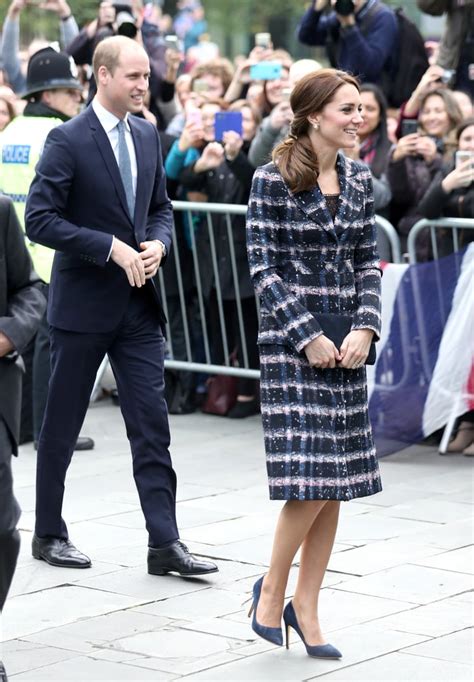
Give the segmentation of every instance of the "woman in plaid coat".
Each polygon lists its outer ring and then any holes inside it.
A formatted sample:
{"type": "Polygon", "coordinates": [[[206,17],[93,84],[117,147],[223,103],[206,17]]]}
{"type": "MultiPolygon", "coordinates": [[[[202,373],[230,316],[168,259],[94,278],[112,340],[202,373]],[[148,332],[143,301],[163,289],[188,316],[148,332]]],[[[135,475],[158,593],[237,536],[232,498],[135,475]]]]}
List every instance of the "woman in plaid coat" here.
{"type": "Polygon", "coordinates": [[[301,546],[300,572],[294,597],[283,612],[287,633],[290,626],[302,637],[310,656],[337,658],[342,654],[324,642],[317,616],[318,595],[336,534],[340,501],[371,495],[382,489],[368,415],[365,362],[373,336],[380,334],[380,272],[376,246],[371,176],[368,168],[341,155],[339,147],[354,148],[362,120],[358,82],[346,73],[332,69],[324,69],[307,75],[295,86],[290,100],[294,116],[289,137],[274,150],[273,162],[258,169],[254,175],[247,220],[248,254],[251,274],[261,306],[259,341],[261,369],[261,404],[270,494],[271,499],[285,500],[276,531],[270,569],[254,586],[253,629],[269,641],[282,645],[281,617],[288,573],[297,550],[301,546]],[[319,312],[352,315],[352,327],[339,348],[324,334],[316,318],[319,312]]]}

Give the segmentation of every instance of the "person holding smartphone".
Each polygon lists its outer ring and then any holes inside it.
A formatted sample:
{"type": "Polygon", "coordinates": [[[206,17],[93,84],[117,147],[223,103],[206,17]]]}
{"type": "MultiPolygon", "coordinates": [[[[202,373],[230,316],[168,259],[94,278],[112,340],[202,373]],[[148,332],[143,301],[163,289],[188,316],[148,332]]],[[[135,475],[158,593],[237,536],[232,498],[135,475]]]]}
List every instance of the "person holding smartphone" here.
{"type": "MultiPolygon", "coordinates": [[[[453,161],[444,165],[442,169],[437,173],[421,200],[419,206],[419,211],[422,216],[431,219],[444,217],[463,218],[474,218],[474,117],[461,122],[456,131],[457,147],[453,161]]],[[[465,244],[474,238],[473,231],[466,230],[461,232],[461,243],[465,244]]]]}
{"type": "MultiPolygon", "coordinates": [[[[422,216],[419,210],[419,203],[433,180],[442,167],[451,157],[456,146],[455,129],[462,119],[462,114],[455,100],[447,89],[428,90],[420,101],[420,108],[417,120],[410,121],[406,120],[402,121],[402,136],[393,148],[388,167],[388,177],[392,193],[392,200],[390,208],[390,220],[397,230],[401,240],[402,248],[406,247],[408,234],[412,227],[422,216]]],[[[428,231],[424,232],[417,241],[417,256],[419,260],[431,260],[431,244],[428,231]]]]}

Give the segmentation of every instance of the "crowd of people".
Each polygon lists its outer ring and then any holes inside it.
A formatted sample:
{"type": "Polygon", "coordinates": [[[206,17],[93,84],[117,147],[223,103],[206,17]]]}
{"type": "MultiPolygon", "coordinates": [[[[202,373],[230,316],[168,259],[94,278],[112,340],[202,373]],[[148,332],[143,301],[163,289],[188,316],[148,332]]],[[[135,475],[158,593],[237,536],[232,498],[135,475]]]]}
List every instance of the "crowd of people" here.
{"type": "MultiPolygon", "coordinates": [[[[28,0],[13,0],[3,23],[1,51],[0,120],[0,191],[12,198],[22,221],[26,196],[46,136],[53,127],[73,117],[91,102],[97,89],[91,67],[93,50],[103,38],[117,34],[126,35],[144,46],[150,60],[149,88],[140,115],[159,130],[169,196],[173,199],[247,205],[254,170],[270,160],[273,149],[287,136],[293,117],[288,99],[296,83],[306,74],[321,69],[324,64],[309,58],[296,60],[267,33],[257,34],[250,53],[228,59],[210,37],[203,7],[198,0],[180,0],[174,18],[164,14],[158,1],[126,0],[100,2],[96,18],[80,29],[66,0],[46,0],[35,7],[58,16],[58,44],[52,47],[38,39],[22,50],[19,18],[28,8],[28,0]],[[31,148],[27,163],[20,163],[7,156],[23,146],[31,148]]],[[[405,252],[409,230],[421,217],[474,217],[473,169],[474,139],[473,101],[474,83],[473,2],[450,3],[446,30],[440,42],[426,42],[426,64],[407,100],[394,108],[397,69],[406,68],[399,58],[403,29],[397,14],[378,0],[314,0],[300,20],[297,35],[302,44],[323,46],[330,65],[356,75],[361,83],[362,121],[354,148],[343,150],[348,157],[365,162],[371,171],[376,212],[393,223],[405,252]],[[452,41],[453,18],[462,18],[462,49],[452,41]]],[[[196,214],[192,220],[177,212],[175,248],[164,272],[173,358],[188,359],[176,268],[178,262],[186,298],[194,360],[203,359],[202,312],[198,306],[193,249],[197,251],[212,363],[227,361],[221,330],[223,306],[228,349],[235,363],[244,364],[239,330],[242,317],[246,336],[246,361],[249,368],[259,369],[256,345],[258,320],[246,253],[243,216],[231,216],[233,250],[223,216],[214,217],[212,237],[203,218],[196,214]],[[237,267],[237,283],[233,271],[233,260],[237,267]]],[[[36,442],[44,411],[49,362],[46,326],[37,335],[32,359],[33,437],[36,442]]],[[[174,412],[190,412],[205,400],[206,382],[202,376],[181,372],[169,398],[174,412]]],[[[253,379],[239,379],[236,401],[227,414],[238,419],[257,413],[259,408],[258,387],[253,379]]],[[[48,290],[53,253],[40,245],[30,245],[35,267],[48,290]]],[[[418,259],[432,258],[430,240],[422,237],[418,241],[418,259]]],[[[440,15],[445,3],[419,0],[421,10],[440,15]]],[[[77,448],[91,448],[94,442],[81,435],[77,448]]],[[[447,237],[440,253],[448,253],[452,245],[447,237]]],[[[381,257],[391,258],[380,241],[381,257]]],[[[470,238],[467,232],[460,237],[463,244],[470,238]]]]}

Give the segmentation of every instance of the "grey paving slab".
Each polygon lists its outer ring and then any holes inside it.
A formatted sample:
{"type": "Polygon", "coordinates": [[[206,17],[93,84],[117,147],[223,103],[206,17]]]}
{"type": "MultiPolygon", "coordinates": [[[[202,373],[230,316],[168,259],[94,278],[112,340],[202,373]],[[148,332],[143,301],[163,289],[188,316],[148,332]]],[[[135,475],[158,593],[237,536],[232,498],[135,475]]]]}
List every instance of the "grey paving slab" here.
{"type": "MultiPolygon", "coordinates": [[[[170,623],[170,619],[142,613],[133,609],[128,609],[94,617],[81,619],[71,623],[32,634],[25,637],[25,641],[47,646],[63,648],[80,653],[93,653],[99,648],[108,645],[115,640],[134,635],[138,633],[159,630],[170,623]]],[[[6,642],[7,647],[12,642],[6,642]]]]}
{"type": "Polygon", "coordinates": [[[383,515],[383,510],[374,510],[373,512],[354,516],[349,516],[341,515],[341,518],[336,537],[338,542],[347,542],[357,545],[364,544],[369,541],[386,540],[408,534],[417,532],[422,533],[432,530],[433,524],[423,521],[389,517],[383,515]]]}
{"type": "MultiPolygon", "coordinates": [[[[42,561],[29,557],[18,569],[15,573],[14,578],[9,594],[10,598],[17,595],[35,592],[57,586],[63,584],[74,584],[79,582],[84,579],[84,569],[78,569],[64,568],[55,567],[53,568],[42,561]]],[[[94,562],[93,566],[87,570],[88,577],[94,577],[110,573],[118,570],[120,566],[99,562],[94,562]]]]}
{"type": "Polygon", "coordinates": [[[410,562],[411,563],[423,563],[424,557],[430,557],[439,553],[439,548],[412,540],[406,536],[382,541],[377,541],[355,548],[350,548],[332,555],[329,564],[329,569],[335,571],[363,576],[410,562]]]}
{"type": "Polygon", "coordinates": [[[428,566],[457,572],[466,573],[472,575],[474,572],[474,546],[470,546],[461,548],[426,557],[413,562],[419,565],[428,566]]]}
{"type": "Polygon", "coordinates": [[[0,647],[0,658],[3,662],[10,678],[22,672],[30,670],[36,670],[45,666],[65,660],[72,659],[78,656],[77,652],[53,646],[47,646],[40,644],[17,639],[7,642],[2,643],[0,647]]]}
{"type": "Polygon", "coordinates": [[[469,517],[465,519],[447,523],[441,526],[436,525],[423,531],[418,531],[410,534],[412,539],[421,543],[432,545],[441,549],[449,550],[456,549],[472,544],[474,541],[474,535],[472,521],[469,517]]]}
{"type": "Polygon", "coordinates": [[[389,507],[379,511],[380,515],[443,524],[453,521],[466,519],[472,512],[472,508],[468,505],[445,499],[433,496],[401,503],[389,507]]]}
{"type": "Polygon", "coordinates": [[[466,629],[443,636],[436,639],[413,646],[404,649],[404,652],[412,655],[438,659],[452,662],[463,663],[472,666],[473,658],[473,631],[471,627],[466,629]]]}
{"type": "Polygon", "coordinates": [[[445,662],[421,657],[417,660],[404,653],[392,653],[385,656],[370,660],[339,670],[325,674],[322,678],[307,678],[309,679],[338,680],[346,682],[358,681],[389,682],[405,682],[405,680],[416,680],[420,682],[462,682],[472,680],[472,671],[470,666],[460,663],[445,662]]]}
{"type": "Polygon", "coordinates": [[[31,594],[18,596],[8,600],[4,609],[2,622],[3,626],[2,639],[7,640],[19,637],[21,638],[38,631],[74,621],[81,618],[97,615],[137,605],[141,600],[117,594],[75,586],[63,586],[31,594]]]}
{"type": "Polygon", "coordinates": [[[187,540],[199,542],[214,545],[224,545],[234,543],[242,540],[246,540],[263,535],[273,534],[277,520],[273,514],[266,515],[262,514],[233,519],[186,529],[185,533],[187,540]]]}
{"type": "Polygon", "coordinates": [[[404,565],[381,571],[373,575],[352,579],[335,589],[343,589],[348,592],[355,592],[420,604],[425,604],[472,588],[473,581],[471,577],[463,574],[420,566],[410,565],[404,565]]]}
{"type": "Polygon", "coordinates": [[[424,638],[394,631],[380,631],[370,625],[345,628],[330,639],[343,652],[343,657],[340,661],[320,660],[308,657],[300,641],[290,646],[289,652],[283,647],[276,647],[272,650],[233,662],[215,669],[188,676],[190,680],[293,680],[306,680],[353,664],[362,660],[389,653],[414,643],[413,638],[419,641],[424,638]]]}
{"type": "Polygon", "coordinates": [[[190,594],[177,596],[153,603],[144,605],[139,607],[140,612],[163,616],[187,621],[226,615],[239,610],[247,597],[245,593],[240,594],[214,588],[200,589],[190,594]]]}
{"type": "MultiPolygon", "coordinates": [[[[217,669],[222,665],[242,658],[236,653],[230,653],[225,651],[208,656],[185,657],[182,653],[179,657],[171,658],[166,658],[144,657],[137,660],[128,662],[128,665],[135,665],[155,671],[160,674],[166,674],[176,676],[186,676],[196,672],[217,669]]],[[[176,678],[181,680],[181,677],[176,678]]]]}
{"type": "MultiPolygon", "coordinates": [[[[185,529],[235,518],[235,514],[221,512],[211,509],[201,509],[193,506],[183,507],[182,503],[177,505],[177,512],[178,528],[185,529]]],[[[116,514],[108,516],[103,515],[101,518],[101,523],[108,525],[130,528],[141,529],[144,523],[143,514],[140,509],[135,511],[116,514]]]]}
{"type": "Polygon", "coordinates": [[[140,568],[128,568],[101,576],[84,579],[77,584],[82,587],[134,597],[141,601],[155,601],[177,595],[181,595],[205,589],[212,585],[211,575],[208,579],[203,578],[193,579],[184,579],[174,575],[156,576],[150,575],[140,568]]]}
{"type": "Polygon", "coordinates": [[[145,668],[108,661],[98,660],[88,657],[81,657],[68,661],[64,661],[44,667],[40,670],[32,670],[18,675],[13,679],[23,682],[83,682],[87,679],[91,682],[112,682],[127,681],[139,682],[163,680],[170,680],[177,676],[166,674],[158,676],[156,672],[145,668]]]}
{"type": "Polygon", "coordinates": [[[391,615],[378,620],[379,627],[425,635],[432,637],[438,637],[452,633],[458,630],[474,626],[474,612],[472,606],[469,602],[462,599],[463,595],[452,597],[421,606],[409,609],[397,614],[391,615]]]}

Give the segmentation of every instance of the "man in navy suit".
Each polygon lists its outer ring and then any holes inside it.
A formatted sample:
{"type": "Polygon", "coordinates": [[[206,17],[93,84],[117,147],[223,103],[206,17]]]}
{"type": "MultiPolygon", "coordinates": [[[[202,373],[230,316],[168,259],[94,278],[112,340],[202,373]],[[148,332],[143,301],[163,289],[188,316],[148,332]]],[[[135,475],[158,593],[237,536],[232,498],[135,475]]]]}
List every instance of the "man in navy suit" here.
{"type": "Polygon", "coordinates": [[[32,556],[55,566],[88,568],[92,561],[72,545],[61,513],[66,473],[85,414],[98,367],[106,352],[114,371],[133,459],[133,471],[149,536],[148,573],[160,575],[173,571],[185,576],[217,572],[215,564],[196,559],[179,540],[175,514],[176,477],[168,450],[170,441],[167,409],[164,397],[164,317],[157,287],[153,280],[171,245],[172,207],[166,193],[158,133],[150,123],[129,114],[141,112],[151,70],[145,50],[133,40],[119,35],[100,42],[92,60],[98,92],[88,110],[49,133],[29,194],[26,211],[26,231],[31,240],[56,249],[47,308],[51,334],[51,375],[46,412],[38,444],[36,522],[32,556]]]}

